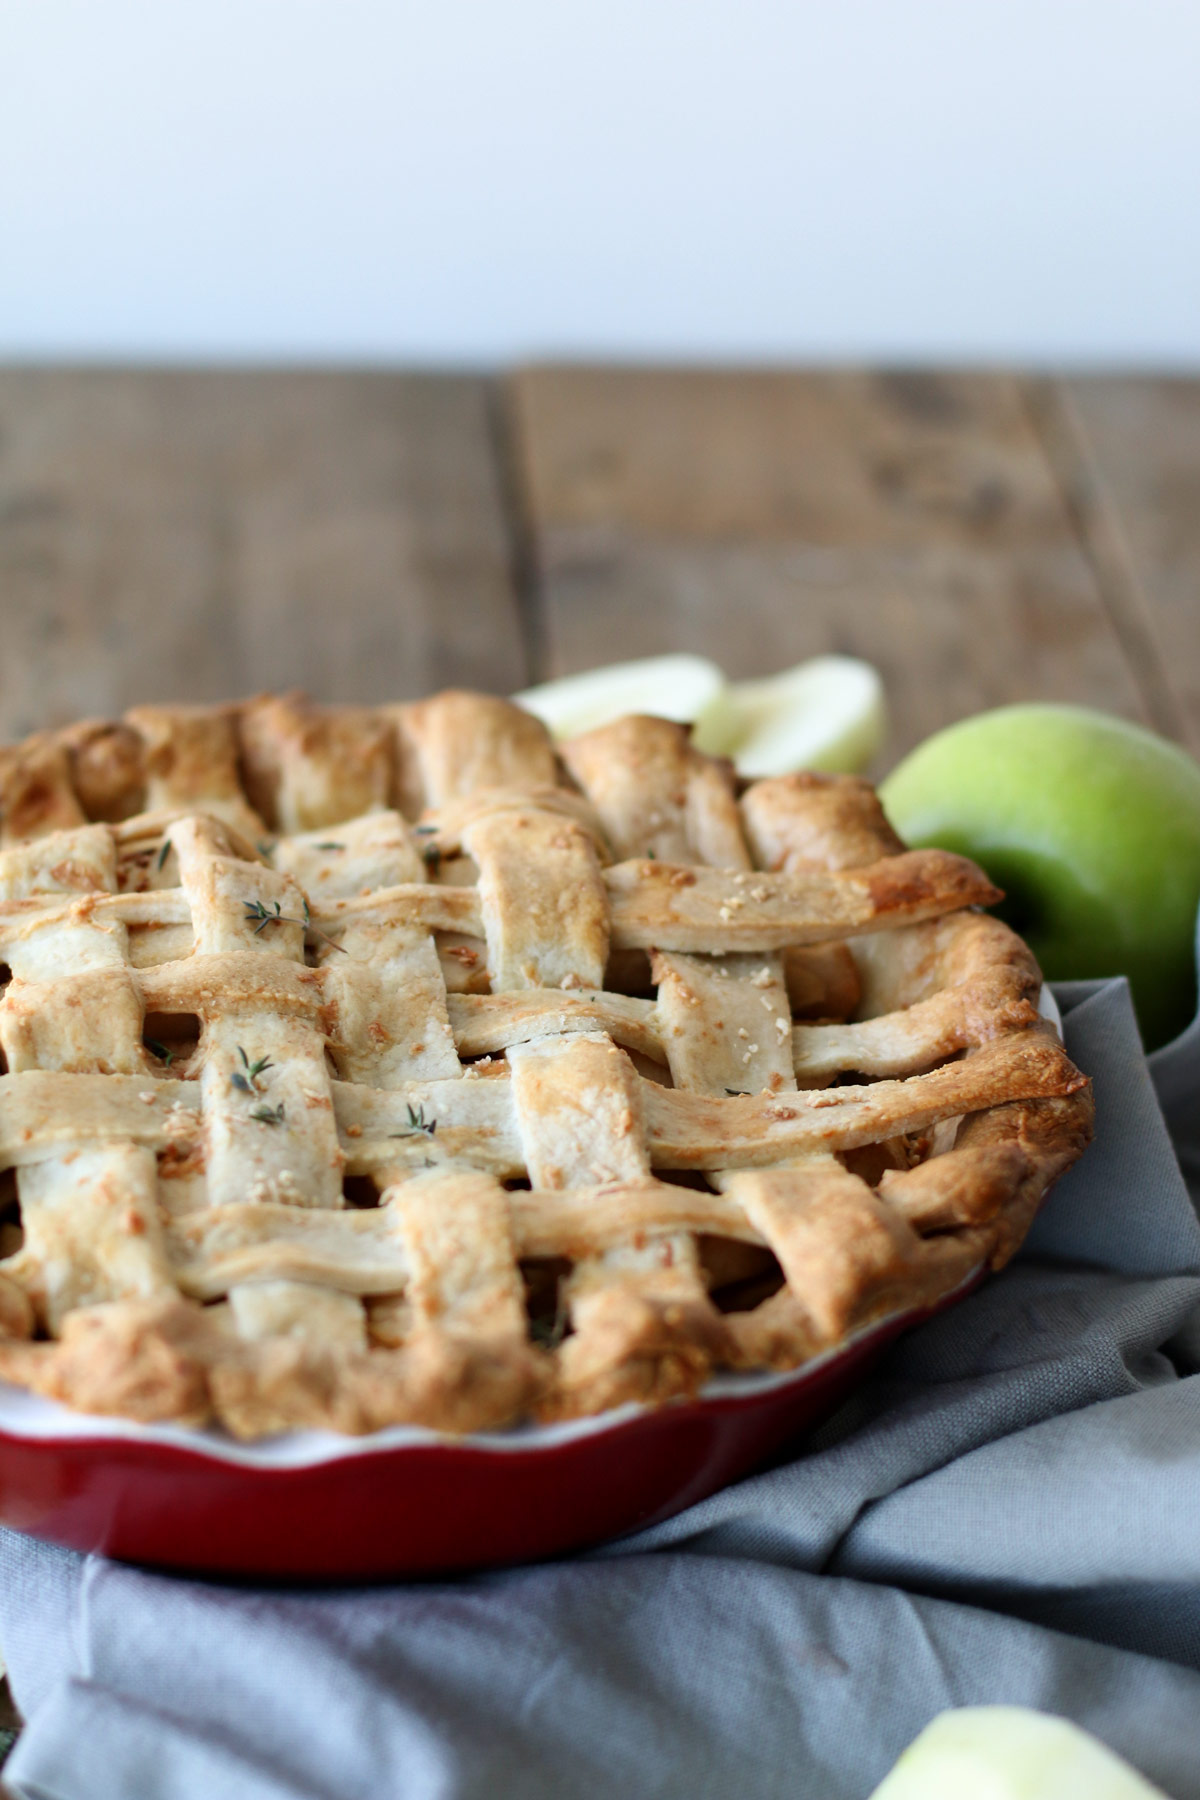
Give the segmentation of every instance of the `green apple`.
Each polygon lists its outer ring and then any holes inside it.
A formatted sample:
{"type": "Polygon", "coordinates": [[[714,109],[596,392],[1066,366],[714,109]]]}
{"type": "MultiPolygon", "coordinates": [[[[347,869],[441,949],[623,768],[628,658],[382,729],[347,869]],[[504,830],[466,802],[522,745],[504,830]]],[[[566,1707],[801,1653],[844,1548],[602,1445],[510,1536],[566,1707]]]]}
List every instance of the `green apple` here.
{"type": "Polygon", "coordinates": [[[1121,1758],[1081,1728],[1064,1719],[1016,1706],[982,1706],[949,1710],[937,1716],[905,1752],[869,1800],[1165,1800],[1164,1796],[1121,1758]]]}
{"type": "Polygon", "coordinates": [[[1026,938],[1049,979],[1127,974],[1148,1048],[1164,1043],[1185,1026],[1197,1007],[1195,944],[1200,891],[1200,765],[1180,749],[1136,725],[1089,709],[1065,705],[1035,704],[1006,707],[973,717],[932,736],[899,765],[881,786],[882,800],[898,832],[913,846],[939,846],[973,857],[1007,894],[999,911],[1026,938]]]}

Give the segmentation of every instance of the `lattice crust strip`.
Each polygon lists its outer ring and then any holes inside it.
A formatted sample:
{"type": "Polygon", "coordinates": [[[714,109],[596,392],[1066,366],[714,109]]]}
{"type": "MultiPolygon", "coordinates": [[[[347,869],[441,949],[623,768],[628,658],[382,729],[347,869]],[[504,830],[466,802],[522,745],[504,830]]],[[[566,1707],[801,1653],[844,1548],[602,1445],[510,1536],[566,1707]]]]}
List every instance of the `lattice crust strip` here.
{"type": "Polygon", "coordinates": [[[1040,976],[1025,946],[983,908],[997,895],[976,867],[948,853],[905,851],[865,783],[816,775],[756,783],[739,797],[725,766],[696,754],[679,726],[633,717],[555,751],[538,721],[491,697],[451,693],[407,707],[321,710],[296,695],[213,709],[150,707],[0,751],[0,959],[12,975],[0,1001],[0,1168],[11,1185],[0,1266],[0,1375],[88,1411],[219,1424],[246,1438],[305,1424],[358,1433],[407,1420],[455,1432],[693,1394],[714,1369],[794,1368],[891,1314],[929,1309],[1014,1253],[1049,1185],[1090,1138],[1091,1090],[1034,1010],[1040,976]]]}

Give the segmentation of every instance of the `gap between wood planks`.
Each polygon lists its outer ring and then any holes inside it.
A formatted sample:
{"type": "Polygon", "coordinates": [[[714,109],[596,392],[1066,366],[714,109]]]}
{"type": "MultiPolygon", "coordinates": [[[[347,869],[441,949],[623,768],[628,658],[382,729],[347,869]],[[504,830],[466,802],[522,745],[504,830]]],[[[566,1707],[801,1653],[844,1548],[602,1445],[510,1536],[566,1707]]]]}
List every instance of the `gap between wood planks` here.
{"type": "Polygon", "coordinates": [[[1156,626],[1150,598],[1136,568],[1125,527],[1077,407],[1065,382],[1055,378],[1029,378],[1022,384],[1029,413],[1063,497],[1064,506],[1095,577],[1096,586],[1133,675],[1151,724],[1163,735],[1185,744],[1189,738],[1186,711],[1172,680],[1156,626]]]}
{"type": "Polygon", "coordinates": [[[522,656],[525,666],[525,685],[530,686],[547,679],[548,661],[546,605],[543,584],[539,569],[533,512],[523,473],[524,461],[520,444],[518,415],[506,375],[488,383],[486,402],[487,424],[494,457],[499,505],[507,535],[509,577],[516,604],[522,656]]]}

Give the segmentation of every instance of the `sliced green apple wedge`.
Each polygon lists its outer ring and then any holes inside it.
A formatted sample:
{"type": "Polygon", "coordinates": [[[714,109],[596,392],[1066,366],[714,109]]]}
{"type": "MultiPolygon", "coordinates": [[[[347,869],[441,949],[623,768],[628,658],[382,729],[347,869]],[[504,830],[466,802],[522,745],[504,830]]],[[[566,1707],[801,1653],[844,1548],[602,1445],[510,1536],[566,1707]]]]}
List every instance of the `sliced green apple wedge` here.
{"type": "Polygon", "coordinates": [[[699,749],[731,755],[740,774],[749,778],[787,774],[803,769],[856,773],[868,765],[883,743],[886,720],[882,683],[876,670],[863,660],[837,655],[816,657],[772,678],[731,684],[721,705],[697,725],[696,740],[699,749]]]}
{"type": "Polygon", "coordinates": [[[631,713],[642,713],[689,724],[701,723],[715,708],[720,710],[726,688],[725,676],[713,662],[698,656],[679,653],[608,666],[541,684],[513,696],[515,702],[540,718],[556,738],[571,737],[606,724],[631,713]]]}
{"type": "Polygon", "coordinates": [[[535,686],[513,696],[516,702],[543,720],[555,738],[567,738],[609,723],[629,713],[647,713],[692,725],[697,747],[710,754],[731,756],[740,774],[752,778],[810,769],[853,773],[867,766],[881,745],[887,727],[882,685],[876,670],[858,659],[834,655],[815,658],[777,676],[728,685],[720,669],[706,658],[680,653],[609,666],[535,686]]]}
{"type": "Polygon", "coordinates": [[[985,1706],[949,1710],[937,1716],[907,1749],[869,1800],[1031,1800],[1167,1800],[1163,1793],[1094,1737],[1065,1719],[1014,1706],[985,1706]]]}

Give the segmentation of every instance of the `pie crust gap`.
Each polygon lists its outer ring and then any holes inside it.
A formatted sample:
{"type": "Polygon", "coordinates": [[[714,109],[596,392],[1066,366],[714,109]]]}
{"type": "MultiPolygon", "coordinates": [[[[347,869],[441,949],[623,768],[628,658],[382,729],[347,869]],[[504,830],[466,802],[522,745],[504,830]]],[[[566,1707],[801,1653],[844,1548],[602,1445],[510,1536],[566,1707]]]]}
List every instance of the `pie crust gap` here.
{"type": "Polygon", "coordinates": [[[10,975],[0,1000],[0,1199],[0,1376],[85,1412],[223,1426],[242,1439],[308,1426],[360,1434],[405,1421],[456,1433],[693,1396],[717,1370],[795,1369],[891,1315],[929,1310],[1014,1254],[1048,1188],[1090,1141],[1092,1092],[1035,1008],[1041,977],[1027,946],[985,908],[999,895],[973,863],[940,850],[906,851],[865,781],[808,773],[736,787],[728,765],[698,754],[679,725],[633,716],[555,749],[540,722],[504,700],[452,691],[414,704],[341,709],[289,694],[220,707],[147,706],[0,750],[0,958],[10,975]]]}

